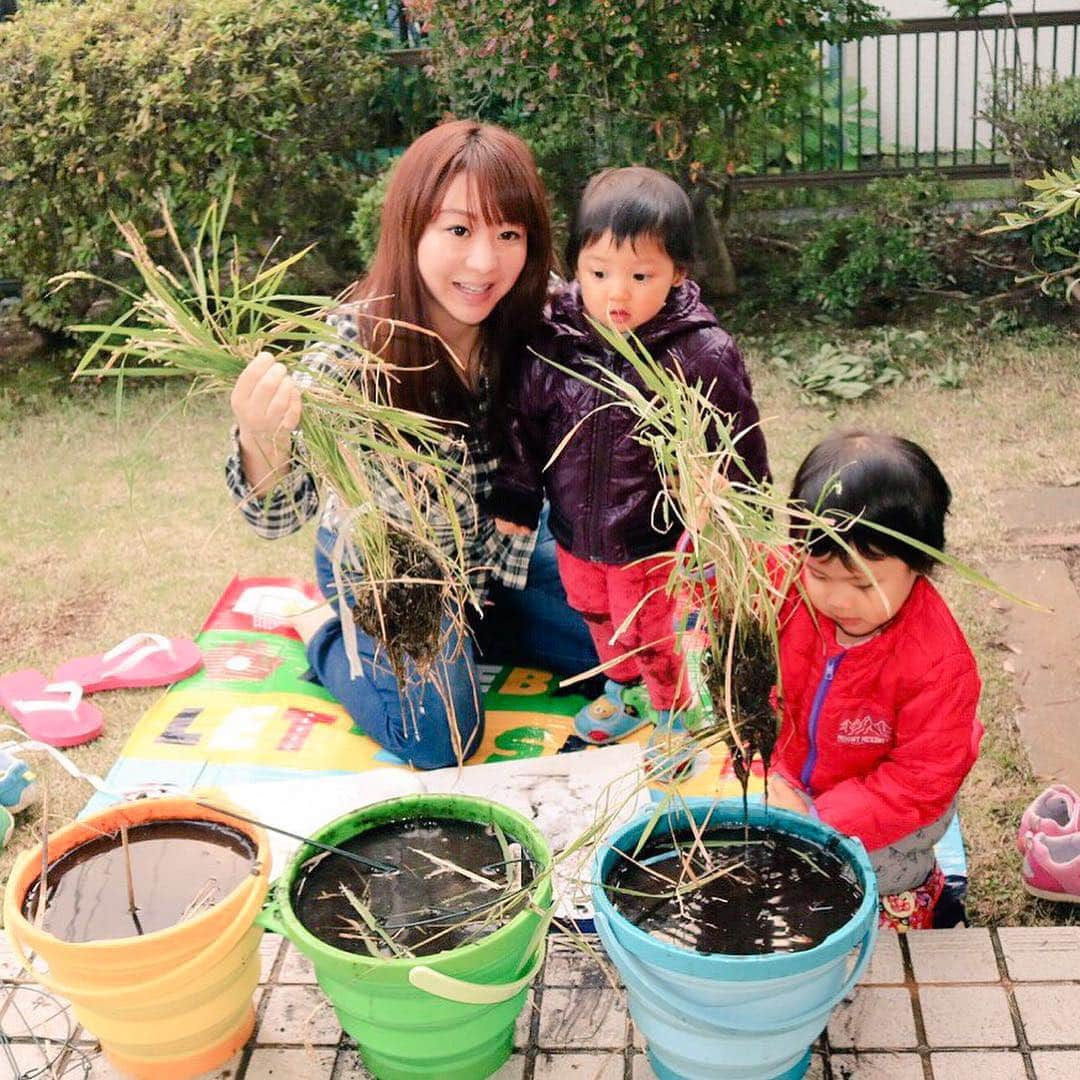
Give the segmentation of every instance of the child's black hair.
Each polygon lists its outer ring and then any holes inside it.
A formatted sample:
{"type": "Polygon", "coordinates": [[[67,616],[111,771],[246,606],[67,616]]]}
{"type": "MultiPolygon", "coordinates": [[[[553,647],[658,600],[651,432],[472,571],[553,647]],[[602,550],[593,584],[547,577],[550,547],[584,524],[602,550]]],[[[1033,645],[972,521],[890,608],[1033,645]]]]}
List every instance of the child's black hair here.
{"type": "MultiPolygon", "coordinates": [[[[864,521],[886,527],[940,551],[945,544],[944,526],[951,499],[950,488],[936,464],[918,444],[898,436],[855,431],[832,433],[811,450],[797,470],[790,501],[830,518],[829,511],[835,511],[838,522],[859,514],[864,521]]],[[[918,573],[927,573],[937,560],[932,556],[860,521],[840,532],[844,542],[868,559],[894,555],[918,573]]],[[[790,535],[807,546],[811,555],[822,557],[838,556],[850,569],[852,560],[837,539],[792,518],[790,535]]]]}
{"type": "Polygon", "coordinates": [[[633,245],[640,237],[652,237],[662,246],[677,268],[688,271],[693,261],[693,212],[687,195],[674,180],[653,169],[636,166],[602,171],[590,179],[584,191],[566,249],[567,272],[575,273],[580,252],[609,230],[617,246],[628,240],[633,245]]]}

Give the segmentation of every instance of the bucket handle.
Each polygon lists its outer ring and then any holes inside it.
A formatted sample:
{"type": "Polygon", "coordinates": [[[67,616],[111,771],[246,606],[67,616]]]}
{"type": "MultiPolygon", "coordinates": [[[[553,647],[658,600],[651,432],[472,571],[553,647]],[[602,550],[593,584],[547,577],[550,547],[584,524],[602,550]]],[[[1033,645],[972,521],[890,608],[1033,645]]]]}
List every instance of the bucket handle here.
{"type": "MultiPolygon", "coordinates": [[[[848,995],[855,986],[870,958],[877,935],[877,921],[875,916],[861,941],[858,960],[833,1001],[826,1005],[819,1005],[793,1017],[759,1026],[742,1022],[736,1027],[728,1027],[716,1020],[723,1008],[706,1011],[680,1002],[679,1009],[682,1018],[693,1024],[704,1025],[725,1036],[768,1035],[791,1031],[827,1017],[838,1002],[848,995]]],[[[604,946],[617,965],[626,965],[653,1001],[665,1001],[668,996],[667,992],[657,986],[643,970],[644,966],[615,939],[609,925],[604,946]]],[[[599,922],[604,917],[597,911],[595,917],[599,922]]]]}
{"type": "Polygon", "coordinates": [[[283,937],[287,935],[276,893],[276,887],[270,887],[265,903],[255,917],[254,922],[268,931],[283,937]]]}
{"type": "Polygon", "coordinates": [[[541,942],[524,974],[513,982],[497,984],[478,984],[446,975],[430,967],[423,965],[412,968],[409,973],[409,983],[417,989],[435,996],[462,1004],[481,1005],[493,1005],[508,1001],[531,983],[544,960],[547,942],[541,942]]]}

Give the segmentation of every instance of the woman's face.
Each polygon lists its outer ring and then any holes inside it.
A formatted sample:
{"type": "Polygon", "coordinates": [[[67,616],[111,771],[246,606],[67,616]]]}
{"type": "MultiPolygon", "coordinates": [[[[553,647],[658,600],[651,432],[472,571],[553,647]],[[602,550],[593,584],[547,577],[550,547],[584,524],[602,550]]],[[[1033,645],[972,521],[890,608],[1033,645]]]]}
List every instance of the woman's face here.
{"type": "Polygon", "coordinates": [[[527,253],[527,234],[524,226],[510,222],[490,224],[485,221],[467,175],[463,171],[450,183],[440,207],[420,238],[417,250],[417,261],[420,275],[431,302],[431,329],[452,341],[469,328],[478,327],[514,286],[525,265],[527,253]]]}

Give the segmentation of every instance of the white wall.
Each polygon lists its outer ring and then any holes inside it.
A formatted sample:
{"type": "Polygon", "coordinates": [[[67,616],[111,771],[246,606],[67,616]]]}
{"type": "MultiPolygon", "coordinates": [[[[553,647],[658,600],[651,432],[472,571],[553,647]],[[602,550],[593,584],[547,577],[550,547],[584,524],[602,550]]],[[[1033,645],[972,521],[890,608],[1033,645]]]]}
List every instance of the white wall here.
{"type": "MultiPolygon", "coordinates": [[[[992,139],[991,127],[975,115],[985,108],[991,85],[995,35],[993,31],[940,34],[936,62],[934,33],[918,35],[918,58],[916,62],[916,35],[889,35],[843,46],[844,83],[855,78],[860,56],[862,68],[863,108],[879,113],[883,151],[896,146],[909,150],[916,146],[916,95],[919,101],[917,142],[920,153],[934,151],[935,100],[937,104],[937,147],[950,152],[958,140],[960,164],[972,161],[972,146],[989,149],[992,139]],[[877,81],[880,48],[880,99],[877,81]]],[[[1042,79],[1055,69],[1062,77],[1080,73],[1080,27],[1059,26],[1055,41],[1053,27],[1043,26],[1038,29],[1002,30],[997,31],[997,63],[999,70],[1012,68],[1015,52],[1027,70],[1037,58],[1042,79]]],[[[893,18],[919,18],[949,16],[952,12],[941,0],[896,0],[882,5],[893,18]]],[[[1014,4],[1014,13],[1080,9],[1079,0],[1042,0],[1034,4],[1014,4]]],[[[995,5],[988,13],[1004,12],[1004,5],[995,5]]],[[[864,132],[864,153],[877,147],[867,147],[864,132]]]]}

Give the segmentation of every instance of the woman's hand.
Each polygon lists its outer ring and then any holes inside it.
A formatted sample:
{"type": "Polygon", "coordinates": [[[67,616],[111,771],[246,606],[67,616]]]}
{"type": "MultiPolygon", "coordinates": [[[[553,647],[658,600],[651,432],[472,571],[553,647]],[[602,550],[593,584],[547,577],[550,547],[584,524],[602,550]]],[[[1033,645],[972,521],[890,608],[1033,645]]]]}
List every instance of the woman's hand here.
{"type": "Polygon", "coordinates": [[[271,354],[262,352],[252,359],[238,378],[231,394],[230,403],[238,425],[242,464],[245,476],[256,494],[265,494],[288,468],[292,453],[292,433],[299,424],[302,410],[300,392],[284,365],[275,361],[271,354]]]}
{"type": "Polygon", "coordinates": [[[768,779],[768,802],[770,807],[788,810],[799,813],[808,814],[812,803],[810,797],[794,787],[778,775],[771,772],[768,779]]]}
{"type": "Polygon", "coordinates": [[[495,522],[496,528],[501,534],[509,536],[523,536],[531,534],[534,530],[530,527],[521,525],[496,517],[495,522]]]}

